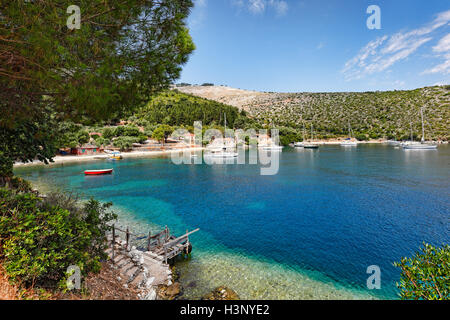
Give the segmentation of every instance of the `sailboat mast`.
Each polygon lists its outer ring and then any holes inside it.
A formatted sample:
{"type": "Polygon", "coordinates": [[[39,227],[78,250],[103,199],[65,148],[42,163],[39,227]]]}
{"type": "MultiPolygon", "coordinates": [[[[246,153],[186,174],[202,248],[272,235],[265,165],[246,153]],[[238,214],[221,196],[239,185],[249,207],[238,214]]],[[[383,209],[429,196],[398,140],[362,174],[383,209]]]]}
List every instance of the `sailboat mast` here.
{"type": "Polygon", "coordinates": [[[352,136],[351,131],[351,127],[349,119],[348,121],[349,135],[350,139],[352,136]]]}
{"type": "Polygon", "coordinates": [[[425,138],[424,134],[425,136],[424,123],[423,108],[423,106],[420,110],[421,112],[422,128],[422,143],[425,142],[425,138]]]}
{"type": "Polygon", "coordinates": [[[413,140],[413,135],[412,122],[410,124],[411,138],[411,143],[413,140]]]}

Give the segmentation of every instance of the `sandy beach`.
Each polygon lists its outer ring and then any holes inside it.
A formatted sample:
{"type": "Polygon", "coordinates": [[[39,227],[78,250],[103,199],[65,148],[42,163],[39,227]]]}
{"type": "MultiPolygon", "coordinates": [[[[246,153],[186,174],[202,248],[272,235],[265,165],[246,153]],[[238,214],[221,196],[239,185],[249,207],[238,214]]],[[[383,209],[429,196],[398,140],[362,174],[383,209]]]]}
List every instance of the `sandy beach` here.
{"type": "MultiPolygon", "coordinates": [[[[151,157],[170,154],[176,152],[181,152],[188,151],[193,152],[205,149],[202,147],[194,147],[192,148],[186,148],[174,150],[154,151],[137,151],[125,152],[121,153],[123,158],[151,157]]],[[[85,156],[77,156],[73,155],[63,156],[58,155],[53,158],[53,162],[49,163],[49,165],[55,165],[63,163],[77,162],[88,161],[103,160],[107,159],[110,155],[106,154],[91,155],[85,156]]],[[[45,165],[43,162],[36,160],[28,163],[16,162],[13,167],[45,165]]]]}

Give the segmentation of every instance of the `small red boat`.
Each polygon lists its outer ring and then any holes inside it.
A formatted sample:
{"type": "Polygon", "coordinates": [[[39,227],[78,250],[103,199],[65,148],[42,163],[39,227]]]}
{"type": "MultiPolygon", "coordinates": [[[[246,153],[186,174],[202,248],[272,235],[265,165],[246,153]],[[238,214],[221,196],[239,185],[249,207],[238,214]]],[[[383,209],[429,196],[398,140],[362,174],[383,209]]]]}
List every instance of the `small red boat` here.
{"type": "Polygon", "coordinates": [[[113,171],[113,169],[105,169],[101,170],[88,170],[84,171],[85,175],[98,175],[111,174],[113,171]]]}

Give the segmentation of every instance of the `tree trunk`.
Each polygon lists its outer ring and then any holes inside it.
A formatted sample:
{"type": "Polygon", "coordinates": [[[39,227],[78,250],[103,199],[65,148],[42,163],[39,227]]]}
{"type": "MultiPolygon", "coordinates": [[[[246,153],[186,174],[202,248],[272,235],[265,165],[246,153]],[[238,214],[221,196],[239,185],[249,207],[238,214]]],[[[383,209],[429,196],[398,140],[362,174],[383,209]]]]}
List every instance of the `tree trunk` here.
{"type": "Polygon", "coordinates": [[[11,176],[0,176],[0,187],[11,187],[11,176]]]}

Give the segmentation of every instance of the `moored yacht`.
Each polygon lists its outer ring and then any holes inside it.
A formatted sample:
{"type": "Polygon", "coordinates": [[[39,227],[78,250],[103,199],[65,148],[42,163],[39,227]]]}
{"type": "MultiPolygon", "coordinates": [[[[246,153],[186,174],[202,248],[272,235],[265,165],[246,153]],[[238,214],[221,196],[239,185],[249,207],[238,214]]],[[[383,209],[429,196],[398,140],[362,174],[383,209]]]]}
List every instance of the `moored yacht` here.
{"type": "Polygon", "coordinates": [[[352,141],[351,138],[349,138],[345,139],[343,142],[342,141],[340,145],[343,146],[357,146],[357,142],[356,141],[352,141]]]}
{"type": "Polygon", "coordinates": [[[303,141],[301,142],[294,142],[294,147],[299,148],[303,148],[305,144],[305,136],[306,138],[305,127],[303,123],[303,136],[302,134],[303,141]]]}
{"type": "Polygon", "coordinates": [[[411,141],[406,143],[403,143],[403,148],[406,150],[436,150],[438,146],[435,144],[428,142],[425,141],[425,129],[424,125],[423,106],[420,110],[421,114],[422,128],[422,135],[421,142],[417,142],[413,141],[412,124],[411,125],[411,141]]]}
{"type": "Polygon", "coordinates": [[[307,142],[306,141],[303,145],[303,148],[308,149],[318,149],[319,147],[320,146],[316,143],[312,141],[314,141],[313,130],[313,124],[311,124],[311,141],[307,142]]]}
{"type": "Polygon", "coordinates": [[[350,121],[348,122],[349,128],[349,137],[342,142],[341,143],[340,145],[343,146],[357,146],[357,142],[353,140],[352,139],[352,131],[350,123],[350,121]]]}
{"type": "MultiPolygon", "coordinates": [[[[207,148],[207,152],[203,155],[206,157],[215,158],[237,158],[239,153],[235,152],[236,148],[236,144],[233,138],[222,138],[213,141],[207,148]]],[[[224,128],[226,133],[226,112],[224,115],[224,128]]]]}

